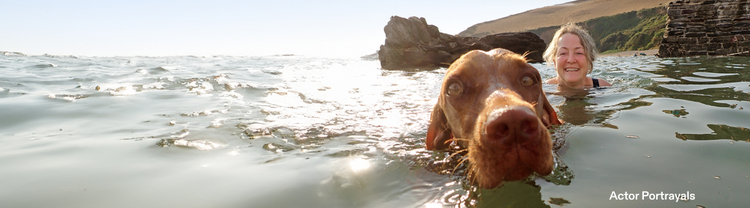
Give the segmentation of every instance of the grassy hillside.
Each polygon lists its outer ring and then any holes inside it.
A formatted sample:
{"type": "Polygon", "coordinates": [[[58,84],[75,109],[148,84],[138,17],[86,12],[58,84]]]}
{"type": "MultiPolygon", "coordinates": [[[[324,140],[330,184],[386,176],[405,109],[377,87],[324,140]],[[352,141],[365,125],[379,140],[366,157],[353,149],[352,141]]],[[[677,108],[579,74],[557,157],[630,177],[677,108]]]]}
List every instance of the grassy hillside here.
{"type": "Polygon", "coordinates": [[[494,20],[476,24],[457,35],[462,36],[481,37],[486,35],[507,32],[514,32],[525,31],[536,28],[541,28],[564,24],[568,22],[581,22],[597,18],[602,17],[650,8],[667,6],[672,0],[573,0],[566,3],[539,8],[501,18],[494,20]]]}
{"type": "MultiPolygon", "coordinates": [[[[610,53],[633,50],[645,50],[658,47],[665,30],[667,16],[665,7],[654,7],[656,8],[645,9],[623,13],[611,16],[601,17],[585,21],[578,24],[585,28],[592,36],[597,43],[597,47],[601,53],[610,53]]],[[[552,26],[532,30],[528,30],[538,35],[548,43],[559,26],[552,26]]]]}

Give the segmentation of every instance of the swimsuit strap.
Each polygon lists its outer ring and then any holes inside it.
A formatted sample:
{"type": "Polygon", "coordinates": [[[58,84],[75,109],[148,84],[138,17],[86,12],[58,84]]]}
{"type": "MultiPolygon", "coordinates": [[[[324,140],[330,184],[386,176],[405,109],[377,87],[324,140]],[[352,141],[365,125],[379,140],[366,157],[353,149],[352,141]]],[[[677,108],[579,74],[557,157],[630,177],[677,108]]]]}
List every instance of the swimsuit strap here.
{"type": "Polygon", "coordinates": [[[593,83],[593,87],[596,88],[600,87],[599,82],[597,78],[591,78],[593,83]]]}

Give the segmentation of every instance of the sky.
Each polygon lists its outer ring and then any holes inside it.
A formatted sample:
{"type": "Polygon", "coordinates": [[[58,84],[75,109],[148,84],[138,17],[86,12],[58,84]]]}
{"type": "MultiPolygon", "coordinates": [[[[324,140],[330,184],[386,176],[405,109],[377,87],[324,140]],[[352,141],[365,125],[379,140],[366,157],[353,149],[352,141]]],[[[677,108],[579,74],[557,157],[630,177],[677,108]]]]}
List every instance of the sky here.
{"type": "Polygon", "coordinates": [[[267,0],[263,1],[249,0],[124,0],[117,1],[103,0],[75,0],[63,1],[41,0],[0,0],[0,50],[24,53],[30,55],[127,56],[177,56],[184,55],[207,56],[217,55],[254,56],[289,54],[323,57],[358,57],[376,52],[385,40],[383,28],[393,15],[407,18],[411,16],[424,17],[428,23],[436,26],[444,33],[455,35],[475,24],[493,20],[537,8],[568,2],[573,0],[536,0],[532,1],[502,0],[487,1],[401,0],[338,1],[332,0],[267,0]]]}

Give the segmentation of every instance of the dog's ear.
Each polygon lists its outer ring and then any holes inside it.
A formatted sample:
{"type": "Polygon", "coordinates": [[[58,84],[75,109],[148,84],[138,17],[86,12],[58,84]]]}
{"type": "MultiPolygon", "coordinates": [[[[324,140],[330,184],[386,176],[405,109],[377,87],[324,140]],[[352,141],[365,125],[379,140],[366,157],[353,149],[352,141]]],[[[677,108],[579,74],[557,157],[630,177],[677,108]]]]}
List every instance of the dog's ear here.
{"type": "Polygon", "coordinates": [[[544,125],[548,127],[552,125],[561,125],[562,123],[559,119],[555,111],[544,95],[543,94],[542,99],[544,104],[543,105],[544,112],[543,121],[544,125]]]}
{"type": "Polygon", "coordinates": [[[432,111],[426,139],[426,150],[440,150],[447,149],[448,147],[447,143],[452,137],[450,129],[447,126],[447,120],[445,115],[443,111],[439,106],[440,105],[435,105],[432,111]]]}

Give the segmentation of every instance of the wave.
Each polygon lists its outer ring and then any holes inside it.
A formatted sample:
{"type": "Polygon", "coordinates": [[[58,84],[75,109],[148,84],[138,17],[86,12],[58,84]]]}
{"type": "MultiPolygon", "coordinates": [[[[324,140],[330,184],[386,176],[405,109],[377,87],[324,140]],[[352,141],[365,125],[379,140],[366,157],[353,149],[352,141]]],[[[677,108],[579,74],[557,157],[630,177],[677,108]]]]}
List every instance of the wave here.
{"type": "Polygon", "coordinates": [[[26,56],[28,55],[18,52],[14,52],[4,51],[0,51],[0,55],[1,54],[4,56],[26,56]]]}

